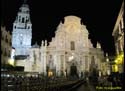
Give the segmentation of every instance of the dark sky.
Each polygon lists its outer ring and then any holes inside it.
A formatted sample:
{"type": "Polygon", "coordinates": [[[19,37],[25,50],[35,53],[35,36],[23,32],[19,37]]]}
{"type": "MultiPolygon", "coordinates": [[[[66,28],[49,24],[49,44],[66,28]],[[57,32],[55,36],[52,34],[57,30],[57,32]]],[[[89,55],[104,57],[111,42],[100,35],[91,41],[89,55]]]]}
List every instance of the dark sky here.
{"type": "MultiPolygon", "coordinates": [[[[114,41],[112,36],[112,32],[116,21],[117,16],[121,6],[122,0],[80,0],[82,1],[76,0],[70,2],[63,0],[63,2],[62,2],[59,0],[56,3],[55,0],[27,0],[28,5],[29,4],[31,13],[32,29],[33,34],[32,37],[33,37],[32,44],[34,44],[36,40],[40,45],[41,41],[46,39],[51,42],[51,38],[55,36],[55,32],[56,28],[61,20],[63,20],[64,17],[68,15],[75,15],[81,18],[82,18],[83,23],[86,25],[90,35],[89,35],[94,45],[94,47],[97,41],[100,42],[102,47],[104,51],[110,53],[108,54],[113,55],[115,52],[114,45],[114,41]]],[[[7,30],[12,31],[12,25],[14,21],[18,11],[19,7],[22,5],[23,1],[24,0],[2,0],[1,6],[2,10],[2,15],[1,20],[2,24],[6,26],[7,30]]]]}

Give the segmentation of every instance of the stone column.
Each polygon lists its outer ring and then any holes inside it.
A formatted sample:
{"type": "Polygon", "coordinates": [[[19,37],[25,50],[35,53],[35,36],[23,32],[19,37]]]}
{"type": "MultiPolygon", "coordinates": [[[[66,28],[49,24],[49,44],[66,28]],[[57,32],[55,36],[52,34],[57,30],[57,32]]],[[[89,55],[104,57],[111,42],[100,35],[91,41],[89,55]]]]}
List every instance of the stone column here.
{"type": "Polygon", "coordinates": [[[63,70],[65,77],[66,75],[66,64],[65,53],[64,54],[64,59],[63,57],[64,61],[63,59],[64,63],[64,72],[63,70]]]}
{"type": "Polygon", "coordinates": [[[77,58],[78,60],[77,65],[77,69],[79,77],[80,77],[81,74],[80,74],[82,71],[82,64],[80,64],[80,60],[81,62],[80,58],[80,54],[76,55],[79,56],[77,58]]]}
{"type": "Polygon", "coordinates": [[[41,46],[41,63],[40,61],[41,65],[40,64],[41,71],[44,75],[45,77],[47,73],[46,72],[46,59],[47,61],[46,56],[47,56],[46,53],[47,47],[46,49],[47,45],[44,41],[42,41],[41,46]],[[44,46],[44,44],[45,44],[45,45],[44,46]]]}
{"type": "Polygon", "coordinates": [[[43,75],[44,71],[44,62],[43,64],[44,60],[44,54],[43,56],[44,50],[43,51],[44,47],[44,43],[42,39],[40,51],[41,52],[40,59],[40,65],[39,63],[40,69],[40,71],[43,75]]]}
{"type": "Polygon", "coordinates": [[[40,67],[40,71],[43,75],[44,73],[44,53],[42,49],[41,51],[41,56],[40,65],[39,65],[40,67]]]}
{"type": "Polygon", "coordinates": [[[60,55],[57,55],[57,71],[56,69],[57,73],[57,76],[60,76],[60,70],[61,72],[60,65],[61,67],[60,62],[60,55]]]}
{"type": "Polygon", "coordinates": [[[82,54],[81,57],[82,55],[82,61],[83,65],[82,63],[83,69],[84,72],[85,70],[85,58],[82,54]]]}
{"type": "Polygon", "coordinates": [[[57,57],[57,53],[54,58],[54,60],[56,71],[56,77],[58,74],[57,75],[58,68],[58,63],[57,59],[58,61],[57,57]]]}
{"type": "Polygon", "coordinates": [[[46,66],[47,56],[46,52],[47,48],[46,50],[46,46],[45,44],[43,56],[44,60],[43,58],[44,63],[43,61],[44,67],[44,75],[45,77],[47,73],[46,72],[46,66]]]}

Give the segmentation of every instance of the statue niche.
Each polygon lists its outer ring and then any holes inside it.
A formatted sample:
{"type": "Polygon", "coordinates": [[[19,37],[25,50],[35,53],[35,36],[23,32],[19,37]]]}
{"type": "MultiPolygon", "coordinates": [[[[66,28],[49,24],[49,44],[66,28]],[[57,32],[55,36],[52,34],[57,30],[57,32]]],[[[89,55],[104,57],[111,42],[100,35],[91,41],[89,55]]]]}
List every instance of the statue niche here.
{"type": "Polygon", "coordinates": [[[54,66],[54,61],[52,55],[50,55],[49,58],[48,62],[47,69],[48,76],[52,76],[55,75],[56,71],[55,67],[54,66]]]}

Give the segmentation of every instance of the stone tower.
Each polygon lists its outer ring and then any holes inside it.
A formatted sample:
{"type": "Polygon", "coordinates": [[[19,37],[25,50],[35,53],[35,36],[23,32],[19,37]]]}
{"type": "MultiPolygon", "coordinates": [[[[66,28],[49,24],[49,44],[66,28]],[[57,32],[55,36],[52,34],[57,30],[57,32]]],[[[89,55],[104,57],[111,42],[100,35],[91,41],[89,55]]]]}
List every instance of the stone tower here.
{"type": "Polygon", "coordinates": [[[15,20],[13,24],[12,39],[12,47],[16,48],[15,49],[15,56],[22,55],[27,56],[25,55],[29,55],[29,52],[28,52],[31,47],[32,35],[32,24],[30,18],[30,13],[29,6],[25,3],[27,2],[24,2],[21,7],[20,7],[17,15],[15,20]]]}

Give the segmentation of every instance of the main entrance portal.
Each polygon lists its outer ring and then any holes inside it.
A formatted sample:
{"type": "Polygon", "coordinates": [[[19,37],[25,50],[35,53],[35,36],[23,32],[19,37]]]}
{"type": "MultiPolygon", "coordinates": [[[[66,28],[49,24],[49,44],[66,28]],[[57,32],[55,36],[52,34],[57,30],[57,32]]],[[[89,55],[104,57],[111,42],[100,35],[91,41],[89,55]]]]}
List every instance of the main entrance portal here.
{"type": "Polygon", "coordinates": [[[74,64],[70,66],[70,76],[77,76],[77,69],[76,64],[75,66],[74,64]]]}

